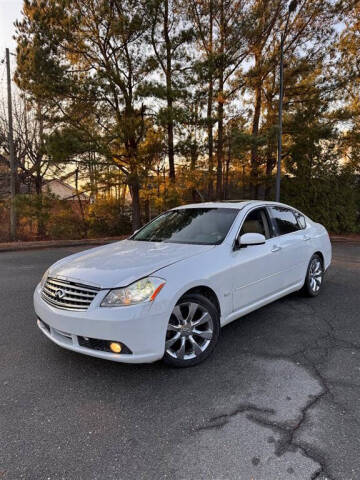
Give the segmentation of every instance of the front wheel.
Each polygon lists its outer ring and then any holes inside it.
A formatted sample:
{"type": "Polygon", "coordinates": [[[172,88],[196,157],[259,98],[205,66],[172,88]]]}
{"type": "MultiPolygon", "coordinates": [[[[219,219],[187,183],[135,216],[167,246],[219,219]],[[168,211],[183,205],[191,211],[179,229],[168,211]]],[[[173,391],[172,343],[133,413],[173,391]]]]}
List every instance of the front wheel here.
{"type": "Polygon", "coordinates": [[[318,254],[314,254],[310,260],[304,285],[303,290],[307,296],[314,297],[318,295],[322,286],[324,274],[324,269],[322,260],[318,254]]]}
{"type": "Polygon", "coordinates": [[[182,297],[174,308],[169,320],[166,336],[164,360],[167,364],[177,367],[184,367],[193,366],[203,361],[211,354],[215,347],[219,337],[220,327],[219,313],[211,301],[201,294],[189,294],[182,297]]]}

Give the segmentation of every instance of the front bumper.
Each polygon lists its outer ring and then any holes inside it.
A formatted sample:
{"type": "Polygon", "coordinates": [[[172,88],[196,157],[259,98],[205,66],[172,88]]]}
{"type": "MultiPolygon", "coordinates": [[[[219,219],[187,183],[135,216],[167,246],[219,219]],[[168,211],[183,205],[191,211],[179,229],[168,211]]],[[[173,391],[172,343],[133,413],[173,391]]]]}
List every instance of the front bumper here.
{"type": "Polygon", "coordinates": [[[88,309],[84,311],[77,311],[63,310],[47,304],[41,297],[40,284],[34,291],[34,306],[40,330],[52,341],[63,348],[96,357],[126,363],[145,363],[157,361],[163,357],[165,348],[165,339],[168,320],[170,315],[167,304],[161,302],[147,303],[126,307],[100,307],[101,302],[108,291],[103,290],[99,292],[88,309]],[[84,347],[79,344],[79,336],[92,338],[101,340],[116,341],[123,343],[131,350],[132,354],[106,352],[84,347]]]}

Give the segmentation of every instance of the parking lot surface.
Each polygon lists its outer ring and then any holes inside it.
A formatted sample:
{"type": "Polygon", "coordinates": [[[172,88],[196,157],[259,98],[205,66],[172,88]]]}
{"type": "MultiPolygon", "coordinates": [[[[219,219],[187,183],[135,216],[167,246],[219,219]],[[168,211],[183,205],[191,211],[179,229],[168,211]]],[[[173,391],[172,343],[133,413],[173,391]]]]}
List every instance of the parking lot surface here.
{"type": "Polygon", "coordinates": [[[319,298],[309,299],[295,293],[224,327],[216,352],[204,364],[184,370],[171,369],[160,362],[147,365],[124,365],[84,356],[61,349],[52,343],[37,329],[32,304],[32,293],[43,272],[51,263],[82,248],[70,248],[0,253],[0,480],[126,480],[130,479],[213,480],[360,480],[360,245],[336,243],[334,247],[334,258],[319,298]]]}

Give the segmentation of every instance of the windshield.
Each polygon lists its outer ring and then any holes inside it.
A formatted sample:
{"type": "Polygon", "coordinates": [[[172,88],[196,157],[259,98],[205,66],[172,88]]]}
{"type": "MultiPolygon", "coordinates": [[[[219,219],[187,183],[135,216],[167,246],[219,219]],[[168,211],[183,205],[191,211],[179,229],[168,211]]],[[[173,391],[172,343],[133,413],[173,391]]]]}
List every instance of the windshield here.
{"type": "Polygon", "coordinates": [[[230,208],[186,208],[167,212],[155,219],[131,237],[131,240],[144,241],[181,243],[192,244],[213,245],[220,244],[226,236],[239,210],[230,208]]]}

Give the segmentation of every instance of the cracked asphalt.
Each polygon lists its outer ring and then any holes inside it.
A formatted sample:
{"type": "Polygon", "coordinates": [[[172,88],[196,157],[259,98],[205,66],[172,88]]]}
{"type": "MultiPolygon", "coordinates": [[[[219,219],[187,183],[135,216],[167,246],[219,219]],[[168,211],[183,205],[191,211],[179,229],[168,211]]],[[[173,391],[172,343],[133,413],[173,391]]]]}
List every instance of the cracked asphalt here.
{"type": "Polygon", "coordinates": [[[113,363],[69,352],[50,343],[36,327],[32,304],[32,292],[43,272],[54,261],[81,248],[0,253],[0,480],[115,480],[142,479],[201,480],[360,480],[360,245],[338,244],[334,246],[334,259],[319,297],[310,300],[296,293],[232,323],[224,328],[216,351],[208,361],[194,368],[181,370],[170,369],[161,363],[133,366],[113,363]]]}

